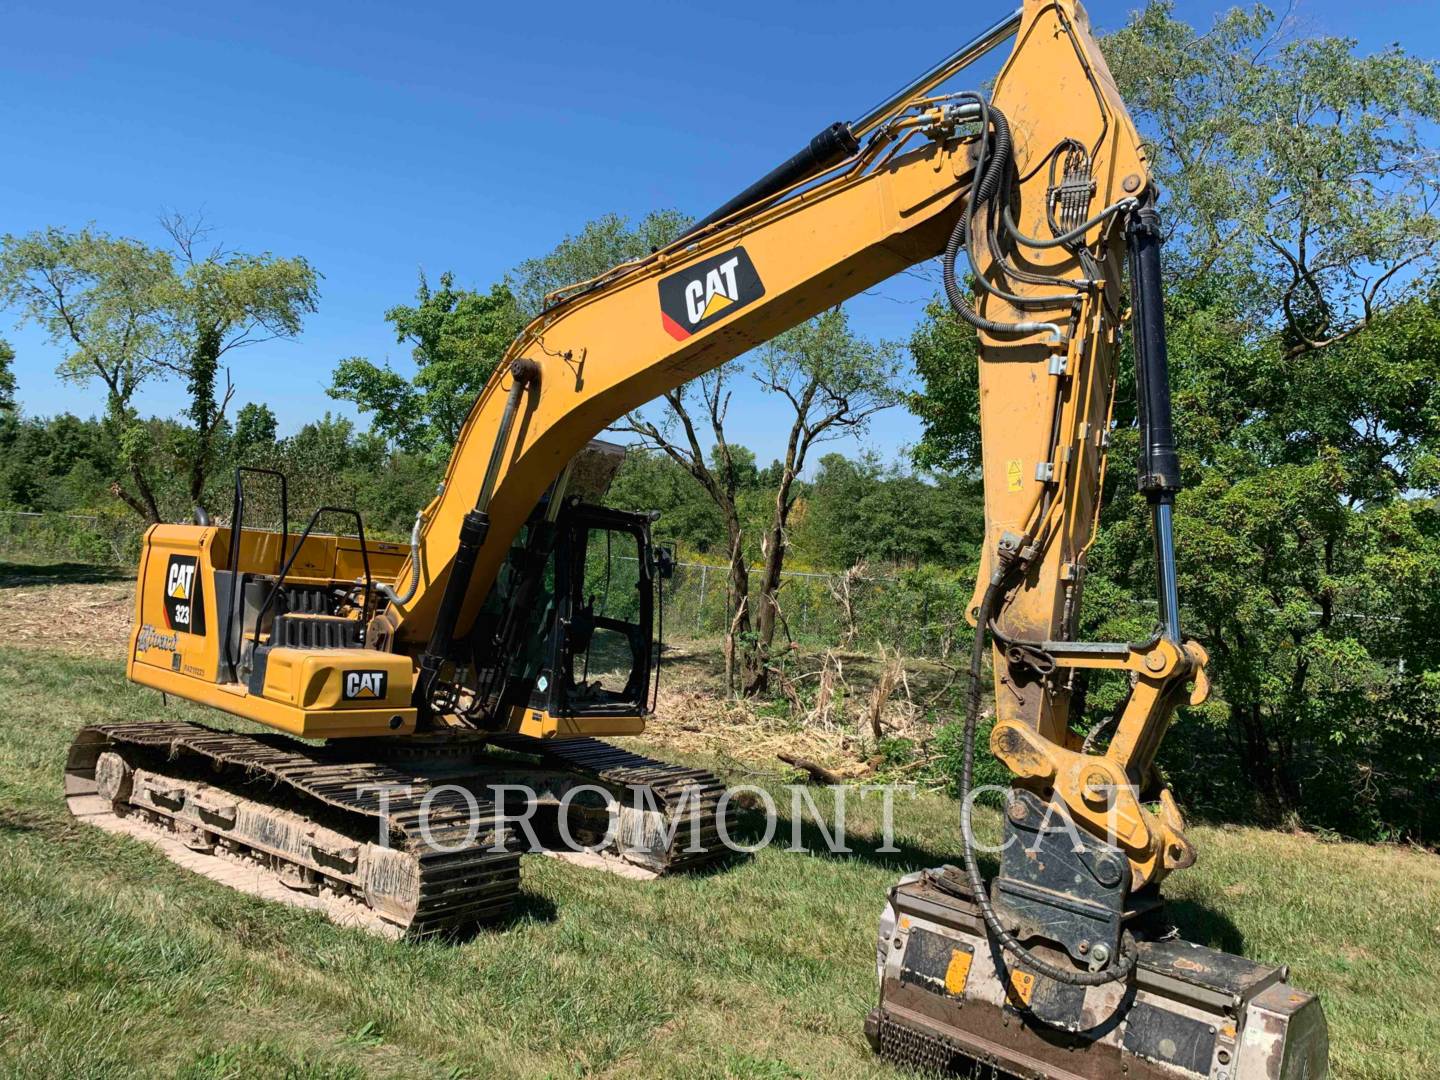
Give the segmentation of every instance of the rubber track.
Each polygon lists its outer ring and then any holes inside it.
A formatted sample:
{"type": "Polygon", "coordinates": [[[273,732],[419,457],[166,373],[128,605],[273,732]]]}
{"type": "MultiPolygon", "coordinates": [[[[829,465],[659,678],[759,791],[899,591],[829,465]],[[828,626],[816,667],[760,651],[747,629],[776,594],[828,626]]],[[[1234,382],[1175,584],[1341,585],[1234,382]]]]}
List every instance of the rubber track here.
{"type": "MultiPolygon", "coordinates": [[[[358,761],[332,747],[305,744],[281,735],[252,735],[218,731],[190,723],[148,722],[89,726],[78,734],[67,767],[67,789],[93,781],[95,760],[108,748],[131,760],[138,756],[161,762],[197,758],[209,763],[212,773],[207,782],[220,785],[229,778],[253,790],[257,781],[271,780],[274,788],[260,797],[267,803],[308,816],[306,802],[316,802],[344,822],[344,832],[362,842],[378,836],[382,820],[388,823],[388,846],[414,855],[417,866],[420,897],[405,931],[412,938],[452,932],[508,916],[519,893],[519,851],[490,851],[504,824],[495,820],[493,806],[481,802],[478,832],[465,844],[472,822],[471,804],[460,791],[448,790],[433,796],[427,809],[430,843],[421,835],[422,803],[432,787],[423,776],[379,762],[358,761]],[[380,785],[390,789],[384,815],[380,785]]],[[[236,786],[235,794],[254,797],[236,786]]]]}
{"type": "MultiPolygon", "coordinates": [[[[683,809],[688,818],[692,807],[681,807],[688,791],[699,803],[701,851],[685,851],[691,844],[689,830],[683,825],[675,833],[661,870],[667,874],[712,862],[729,854],[719,835],[718,805],[726,789],[724,783],[710,771],[658,761],[595,738],[583,737],[547,740],[520,735],[500,735],[489,740],[497,748],[539,757],[543,764],[585,776],[612,789],[618,798],[627,799],[626,789],[648,787],[654,794],[657,807],[665,810],[667,817],[683,809]]],[[[735,835],[735,808],[733,800],[726,803],[724,822],[727,837],[735,835]]]]}

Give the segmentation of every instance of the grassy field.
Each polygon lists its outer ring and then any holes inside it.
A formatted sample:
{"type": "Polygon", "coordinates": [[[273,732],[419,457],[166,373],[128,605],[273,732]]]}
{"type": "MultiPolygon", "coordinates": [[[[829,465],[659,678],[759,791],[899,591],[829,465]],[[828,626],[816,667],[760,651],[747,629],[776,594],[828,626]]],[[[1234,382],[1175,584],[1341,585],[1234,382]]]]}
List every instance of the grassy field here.
{"type": "MultiPolygon", "coordinates": [[[[30,638],[0,642],[0,1073],[28,1076],[337,1077],[384,1075],[435,1077],[531,1076],[882,1077],[898,1075],[872,1059],[860,1031],[874,998],[873,933],[884,891],[901,871],[952,860],[957,832],[953,803],[934,795],[898,801],[899,855],[875,854],[880,805],[851,800],[848,814],[858,853],[848,859],[771,850],[718,872],[645,884],[534,857],[526,860],[523,905],[513,922],[458,944],[392,944],[189,877],[148,846],[70,822],[62,806],[60,773],[70,735],[83,723],[159,717],[211,718],[125,684],[119,662],[30,638]]],[[[1174,916],[1191,939],[1293,967],[1294,981],[1325,996],[1335,1075],[1346,1079],[1440,1076],[1440,859],[1423,852],[1335,843],[1250,829],[1201,827],[1201,864],[1171,881],[1174,916]]],[[[25,577],[0,575],[0,614],[14,598],[25,577]]],[[[746,783],[779,784],[779,776],[737,776],[746,783]]]]}

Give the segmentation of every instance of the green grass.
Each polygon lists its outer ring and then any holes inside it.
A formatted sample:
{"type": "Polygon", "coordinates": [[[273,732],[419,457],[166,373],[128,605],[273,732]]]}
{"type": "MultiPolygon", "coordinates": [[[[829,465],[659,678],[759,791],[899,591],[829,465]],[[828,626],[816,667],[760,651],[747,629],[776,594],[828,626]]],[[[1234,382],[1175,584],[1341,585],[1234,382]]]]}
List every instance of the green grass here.
{"type": "MultiPolygon", "coordinates": [[[[318,915],[267,904],[184,873],[147,846],[70,822],[61,801],[61,770],[72,731],[86,722],[163,717],[214,718],[126,684],[119,663],[9,649],[0,660],[0,1071],[24,1076],[341,1077],[637,1076],[892,1077],[898,1074],[873,1060],[861,1035],[862,1018],[875,999],[872,934],[885,889],[902,870],[948,860],[957,835],[952,802],[928,795],[896,806],[903,853],[835,858],[771,851],[719,872],[643,884],[535,858],[526,859],[522,910],[515,922],[457,945],[389,943],[329,924],[318,915]]],[[[1195,940],[1293,966],[1294,980],[1325,997],[1337,1077],[1404,1078],[1440,1074],[1440,859],[1417,851],[1338,844],[1250,829],[1196,829],[1202,862],[1168,888],[1182,929],[1195,940]]],[[[851,833],[873,839],[880,808],[851,801],[851,833]]]]}

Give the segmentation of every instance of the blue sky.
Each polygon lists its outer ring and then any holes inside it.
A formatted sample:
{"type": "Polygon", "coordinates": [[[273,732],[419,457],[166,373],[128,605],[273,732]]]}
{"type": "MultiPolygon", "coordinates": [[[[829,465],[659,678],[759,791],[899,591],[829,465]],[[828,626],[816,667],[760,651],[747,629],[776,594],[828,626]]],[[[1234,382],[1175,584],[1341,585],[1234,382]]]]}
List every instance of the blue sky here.
{"type": "MultiPolygon", "coordinates": [[[[482,287],[606,211],[636,216],[663,206],[703,214],[788,155],[826,122],[852,117],[1011,8],[1011,4],[883,5],[847,0],[755,4],[577,3],[305,4],[17,3],[0,0],[0,233],[85,224],[159,244],[158,215],[167,209],[202,212],[228,246],[307,256],[325,276],[320,307],[297,342],[269,344],[231,354],[239,401],[268,401],[287,432],[324,410],[347,411],[323,393],[336,360],[360,354],[410,371],[408,347],[396,343],[381,315],[388,306],[412,298],[419,268],[482,287]]],[[[1431,0],[1298,0],[1293,13],[1304,31],[1354,36],[1367,51],[1398,41],[1422,57],[1440,55],[1440,7],[1431,0]]],[[[103,399],[94,386],[63,386],[53,374],[59,352],[0,312],[0,334],[16,345],[21,404],[29,414],[94,413],[103,399]]],[[[853,322],[870,336],[905,338],[933,288],[923,276],[906,275],[851,303],[853,322]]],[[[779,406],[752,391],[731,407],[732,436],[768,460],[780,450],[779,406]]],[[[865,444],[892,457],[919,434],[913,418],[897,409],[877,421],[865,444]]],[[[1101,31],[1121,25],[1136,0],[1100,0],[1087,6],[1101,31]]],[[[141,402],[148,411],[173,414],[181,404],[180,386],[156,387],[141,402]]],[[[1179,1],[1179,14],[1200,25],[1229,4],[1179,1]]]]}

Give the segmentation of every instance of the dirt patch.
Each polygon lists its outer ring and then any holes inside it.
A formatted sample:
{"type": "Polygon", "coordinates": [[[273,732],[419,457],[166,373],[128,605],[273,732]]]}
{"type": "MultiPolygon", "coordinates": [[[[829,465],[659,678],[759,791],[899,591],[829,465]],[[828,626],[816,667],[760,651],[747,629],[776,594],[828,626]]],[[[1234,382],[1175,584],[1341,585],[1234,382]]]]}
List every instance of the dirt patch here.
{"type": "Polygon", "coordinates": [[[0,648],[21,648],[60,652],[72,655],[120,659],[125,653],[130,635],[135,582],[125,579],[78,581],[66,574],[14,574],[8,567],[0,575],[0,648]]]}

